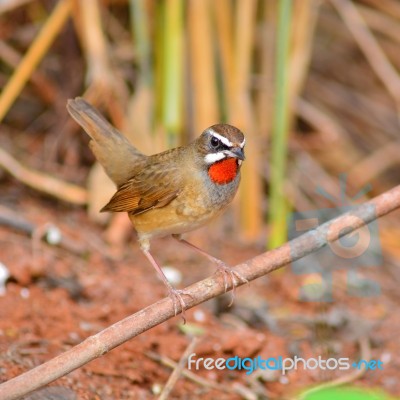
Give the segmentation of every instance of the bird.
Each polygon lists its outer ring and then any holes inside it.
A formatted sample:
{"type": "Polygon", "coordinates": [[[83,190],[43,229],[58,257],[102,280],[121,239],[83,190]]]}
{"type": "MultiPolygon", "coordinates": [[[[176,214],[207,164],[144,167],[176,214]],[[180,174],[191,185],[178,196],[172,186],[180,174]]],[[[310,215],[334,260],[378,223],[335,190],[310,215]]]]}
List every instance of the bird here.
{"type": "Polygon", "coordinates": [[[182,290],[175,289],[167,279],[159,264],[150,252],[150,242],[153,238],[169,236],[199,252],[214,263],[223,276],[225,292],[232,286],[232,305],[236,279],[247,283],[246,279],[223,262],[182,238],[183,234],[201,227],[220,215],[232,201],[239,187],[241,166],[245,158],[244,149],[246,140],[241,130],[229,124],[216,124],[207,128],[193,141],[185,146],[177,147],[152,155],[146,155],[141,152],[120,132],[109,123],[94,107],[81,97],[67,101],[67,110],[73,118],[86,132],[90,138],[89,146],[111,180],[115,183],[117,190],[108,203],[100,211],[127,212],[136,231],[140,248],[166,286],[174,307],[175,315],[180,311],[185,322],[184,313],[186,306],[183,296],[191,294],[182,290]]]}

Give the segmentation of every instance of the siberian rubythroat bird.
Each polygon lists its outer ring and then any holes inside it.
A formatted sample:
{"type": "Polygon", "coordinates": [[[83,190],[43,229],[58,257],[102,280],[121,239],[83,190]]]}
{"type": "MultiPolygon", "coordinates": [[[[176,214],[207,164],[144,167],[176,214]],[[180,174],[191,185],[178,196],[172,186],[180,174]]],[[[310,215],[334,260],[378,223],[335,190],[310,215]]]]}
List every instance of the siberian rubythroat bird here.
{"type": "Polygon", "coordinates": [[[221,214],[233,199],[240,183],[240,170],[244,155],[245,138],[242,132],[233,126],[225,124],[217,124],[208,128],[195,140],[186,146],[179,147],[149,156],[142,154],[128,141],[126,137],[108,123],[91,105],[81,98],[68,101],[67,108],[72,117],[79,123],[91,138],[90,147],[108,175],[117,187],[117,191],[101,211],[127,212],[137,232],[141,249],[166,285],[174,305],[175,313],[185,310],[184,291],[174,289],[168,281],[159,265],[150,252],[150,240],[155,237],[171,235],[176,239],[202,253],[216,265],[223,275],[225,292],[231,283],[233,289],[235,278],[245,281],[247,280],[230,268],[223,262],[184,240],[180,235],[202,226],[221,214]]]}

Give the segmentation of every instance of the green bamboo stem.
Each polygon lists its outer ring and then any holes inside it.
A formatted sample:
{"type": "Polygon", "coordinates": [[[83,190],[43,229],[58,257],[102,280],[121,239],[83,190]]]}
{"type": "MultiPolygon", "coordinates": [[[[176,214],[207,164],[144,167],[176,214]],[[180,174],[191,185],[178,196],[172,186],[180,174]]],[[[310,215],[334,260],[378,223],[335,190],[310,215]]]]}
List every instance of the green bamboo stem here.
{"type": "Polygon", "coordinates": [[[288,88],[289,64],[289,51],[291,24],[291,18],[292,0],[280,0],[278,8],[277,56],[276,67],[276,89],[275,108],[272,137],[271,168],[270,190],[269,213],[270,234],[268,240],[268,244],[269,248],[275,248],[285,241],[287,234],[286,222],[287,204],[284,194],[284,186],[286,169],[287,147],[287,137],[289,125],[289,92],[288,88]]]}
{"type": "Polygon", "coordinates": [[[146,11],[146,4],[147,0],[130,0],[130,13],[132,32],[137,53],[138,53],[138,59],[140,67],[141,81],[147,86],[151,86],[152,82],[151,55],[151,48],[148,15],[146,11]]]}

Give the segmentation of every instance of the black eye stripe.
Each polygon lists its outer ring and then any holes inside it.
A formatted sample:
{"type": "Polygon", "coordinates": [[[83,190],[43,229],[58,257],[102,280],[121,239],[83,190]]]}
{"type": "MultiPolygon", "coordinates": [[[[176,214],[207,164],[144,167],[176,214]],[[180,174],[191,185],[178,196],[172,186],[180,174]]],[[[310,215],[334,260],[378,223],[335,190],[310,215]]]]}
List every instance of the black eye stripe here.
{"type": "Polygon", "coordinates": [[[222,143],[221,142],[220,148],[221,146],[221,149],[225,150],[229,150],[230,148],[230,147],[222,143]]]}
{"type": "Polygon", "coordinates": [[[221,140],[214,136],[212,136],[210,141],[212,148],[218,151],[225,150],[229,150],[230,148],[230,147],[221,142],[221,140]]]}

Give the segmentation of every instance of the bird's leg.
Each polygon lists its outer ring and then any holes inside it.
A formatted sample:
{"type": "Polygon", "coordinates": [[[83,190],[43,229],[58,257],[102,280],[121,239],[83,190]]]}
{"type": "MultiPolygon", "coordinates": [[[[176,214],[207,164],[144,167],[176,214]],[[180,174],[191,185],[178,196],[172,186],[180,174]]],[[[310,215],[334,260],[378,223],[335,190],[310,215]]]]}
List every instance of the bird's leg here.
{"type": "Polygon", "coordinates": [[[235,289],[236,285],[235,282],[235,278],[245,283],[249,283],[249,281],[239,273],[226,265],[223,261],[209,254],[203,250],[182,238],[181,235],[172,234],[173,238],[193,249],[197,251],[214,263],[217,267],[219,272],[221,272],[223,276],[225,293],[227,291],[231,283],[232,289],[232,297],[229,306],[233,304],[235,296],[235,289]]]}
{"type": "Polygon", "coordinates": [[[161,268],[150,252],[148,246],[141,246],[141,250],[150,262],[157,272],[167,287],[169,293],[169,297],[170,297],[173,303],[174,307],[175,316],[177,315],[179,310],[178,305],[179,304],[181,310],[182,316],[184,323],[186,323],[185,313],[186,305],[181,295],[187,295],[191,297],[190,294],[182,290],[178,290],[174,288],[169,282],[161,268]]]}

